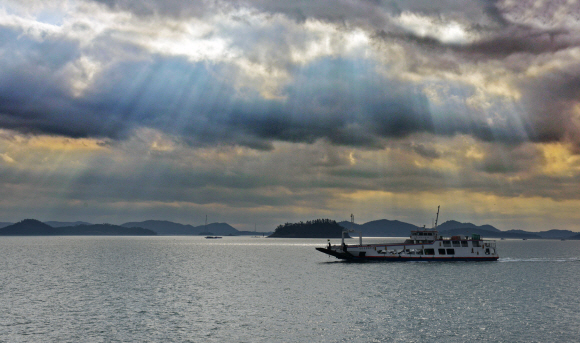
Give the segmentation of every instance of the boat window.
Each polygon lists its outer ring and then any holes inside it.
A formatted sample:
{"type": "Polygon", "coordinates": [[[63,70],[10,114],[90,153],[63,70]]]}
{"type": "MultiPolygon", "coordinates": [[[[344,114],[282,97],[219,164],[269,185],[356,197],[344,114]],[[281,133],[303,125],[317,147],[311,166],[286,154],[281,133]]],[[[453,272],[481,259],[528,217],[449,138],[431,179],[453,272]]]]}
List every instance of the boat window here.
{"type": "Polygon", "coordinates": [[[451,245],[451,242],[449,241],[443,241],[443,246],[448,247],[452,246],[451,245]]]}
{"type": "Polygon", "coordinates": [[[445,255],[445,249],[438,249],[439,255],[445,255]]]}
{"type": "Polygon", "coordinates": [[[472,241],[473,247],[480,247],[480,242],[478,241],[474,241],[476,240],[472,241]]]}
{"type": "Polygon", "coordinates": [[[468,247],[468,241],[461,241],[461,246],[464,247],[468,247]]]}
{"type": "Polygon", "coordinates": [[[454,255],[455,253],[454,249],[445,249],[447,250],[447,254],[450,255],[454,255]]]}
{"type": "Polygon", "coordinates": [[[435,255],[435,249],[424,249],[424,254],[427,255],[435,255]]]}
{"type": "Polygon", "coordinates": [[[452,244],[453,242],[453,247],[460,247],[460,241],[453,241],[452,244]]]}

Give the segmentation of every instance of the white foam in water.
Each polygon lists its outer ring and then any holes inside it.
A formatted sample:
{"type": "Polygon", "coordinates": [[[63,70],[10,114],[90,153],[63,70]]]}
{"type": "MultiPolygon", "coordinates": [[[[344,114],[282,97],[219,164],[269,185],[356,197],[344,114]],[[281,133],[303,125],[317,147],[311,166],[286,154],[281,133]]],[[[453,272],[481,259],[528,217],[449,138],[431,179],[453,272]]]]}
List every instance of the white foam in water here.
{"type": "Polygon", "coordinates": [[[580,257],[574,257],[570,258],[501,258],[497,261],[499,262],[575,262],[580,261],[580,257]]]}

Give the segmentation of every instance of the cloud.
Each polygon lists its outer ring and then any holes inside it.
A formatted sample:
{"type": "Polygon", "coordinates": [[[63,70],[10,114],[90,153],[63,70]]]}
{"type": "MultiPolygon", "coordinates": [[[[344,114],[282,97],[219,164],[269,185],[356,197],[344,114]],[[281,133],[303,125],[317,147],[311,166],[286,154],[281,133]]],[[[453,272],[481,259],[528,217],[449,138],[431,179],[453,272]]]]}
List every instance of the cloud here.
{"type": "Polygon", "coordinates": [[[411,149],[415,152],[421,156],[425,158],[431,159],[440,157],[440,154],[433,148],[429,147],[424,144],[418,143],[420,144],[415,144],[411,145],[411,149]]]}
{"type": "MultiPolygon", "coordinates": [[[[413,133],[428,132],[441,135],[470,134],[484,141],[496,141],[510,144],[528,141],[549,142],[578,137],[570,123],[569,109],[577,99],[574,71],[565,68],[556,78],[547,73],[533,79],[517,76],[538,59],[509,62],[509,56],[521,54],[533,56],[565,52],[576,44],[575,32],[568,28],[542,28],[529,22],[515,23],[495,2],[470,2],[459,7],[452,0],[436,7],[420,1],[380,6],[373,2],[341,1],[331,8],[322,2],[289,6],[270,1],[232,2],[155,2],[104,1],[104,6],[112,13],[96,15],[106,27],[98,29],[97,21],[63,19],[63,25],[41,29],[32,37],[23,23],[2,28],[4,59],[0,68],[4,82],[0,87],[0,126],[14,130],[79,137],[103,137],[125,139],[138,128],[147,127],[185,136],[193,145],[236,144],[271,150],[273,141],[312,142],[324,139],[334,144],[376,148],[385,147],[385,139],[405,137],[413,133]],[[349,33],[356,27],[375,33],[385,42],[365,55],[345,48],[353,38],[349,33]],[[470,75],[485,74],[493,70],[503,71],[501,92],[511,87],[521,100],[507,101],[492,92],[489,82],[475,84],[470,75]],[[429,85],[430,71],[447,84],[447,98],[442,102],[432,101],[420,91],[429,85]],[[211,54],[199,52],[191,53],[162,42],[162,37],[214,49],[215,43],[226,44],[211,54]],[[120,10],[157,18],[150,23],[159,30],[146,29],[145,20],[129,17],[122,26],[110,19],[120,10]],[[441,38],[443,32],[452,26],[472,38],[459,43],[441,38]],[[403,48],[403,56],[393,57],[385,66],[376,57],[386,45],[389,49],[403,48]],[[188,21],[203,16],[205,21],[203,40],[186,41],[182,38],[203,26],[188,21]],[[486,108],[466,104],[480,93],[486,108]],[[423,79],[407,80],[404,73],[411,73],[423,79]],[[316,25],[314,20],[331,23],[337,26],[316,25]],[[304,17],[293,24],[279,15],[296,19],[304,17]],[[321,48],[325,41],[330,48],[321,48]]],[[[88,9],[78,6],[79,15],[88,9]]]]}
{"type": "MultiPolygon", "coordinates": [[[[580,122],[577,5],[551,2],[455,1],[430,2],[324,1],[285,3],[277,1],[178,1],[81,0],[77,1],[6,1],[0,8],[0,186],[5,197],[23,208],[65,215],[82,212],[109,220],[128,214],[138,219],[155,212],[159,217],[230,213],[232,222],[261,214],[273,224],[321,214],[340,216],[344,209],[354,207],[368,214],[388,204],[408,217],[435,206],[440,193],[474,213],[501,211],[483,204],[498,200],[513,210],[518,202],[536,204],[550,198],[575,204],[579,174],[580,122]]],[[[16,210],[4,201],[6,215],[16,210]]]]}
{"type": "Polygon", "coordinates": [[[490,101],[487,110],[466,106],[465,99],[475,95],[475,88],[457,82],[448,84],[445,102],[432,101],[422,92],[419,84],[389,77],[380,73],[381,66],[371,61],[362,62],[354,57],[345,58],[333,57],[320,58],[301,67],[288,68],[289,78],[278,91],[279,98],[268,99],[250,83],[245,88],[247,71],[238,65],[224,62],[192,61],[185,57],[150,54],[145,58],[113,61],[93,75],[80,94],[75,92],[74,81],[78,76],[74,69],[81,59],[81,50],[76,42],[59,37],[38,41],[19,36],[17,31],[6,29],[2,31],[6,38],[3,48],[7,53],[1,70],[4,82],[0,86],[2,101],[0,105],[0,125],[23,132],[44,133],[76,137],[103,137],[115,139],[125,139],[138,128],[147,127],[182,136],[193,145],[233,144],[271,150],[274,141],[303,142],[312,143],[321,139],[337,145],[349,145],[376,149],[384,147],[386,139],[405,137],[414,133],[427,132],[441,135],[470,134],[484,141],[496,141],[510,144],[528,141],[547,142],[572,137],[564,109],[577,97],[575,79],[564,73],[551,77],[548,88],[544,82],[519,87],[524,91],[519,114],[513,115],[514,105],[497,98],[490,101]],[[542,113],[540,109],[553,110],[561,97],[559,113],[542,113]],[[537,104],[539,98],[545,100],[545,104],[537,104]],[[49,56],[38,63],[39,56],[49,56]],[[45,51],[59,51],[53,55],[45,51]]]}

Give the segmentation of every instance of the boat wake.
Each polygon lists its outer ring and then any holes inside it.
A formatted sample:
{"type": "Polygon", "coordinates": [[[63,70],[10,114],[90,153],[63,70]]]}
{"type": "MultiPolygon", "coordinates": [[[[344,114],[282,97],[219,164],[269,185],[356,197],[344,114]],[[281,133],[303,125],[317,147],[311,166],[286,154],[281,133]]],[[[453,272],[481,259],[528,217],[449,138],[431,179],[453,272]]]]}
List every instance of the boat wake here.
{"type": "Polygon", "coordinates": [[[571,257],[569,258],[500,258],[499,257],[498,262],[580,262],[580,257],[571,257]]]}

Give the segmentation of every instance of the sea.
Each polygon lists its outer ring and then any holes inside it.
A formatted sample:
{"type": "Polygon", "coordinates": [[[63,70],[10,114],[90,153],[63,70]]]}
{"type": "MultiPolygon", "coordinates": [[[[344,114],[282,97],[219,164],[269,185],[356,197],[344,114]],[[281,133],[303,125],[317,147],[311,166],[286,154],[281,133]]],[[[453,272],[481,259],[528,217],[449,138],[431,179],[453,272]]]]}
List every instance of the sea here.
{"type": "MultiPolygon", "coordinates": [[[[326,239],[299,239],[240,237],[225,237],[213,240],[187,236],[129,237],[0,237],[0,342],[469,342],[580,342],[580,241],[540,240],[498,240],[499,262],[443,262],[355,263],[343,262],[316,251],[315,247],[327,245],[326,239]]],[[[363,242],[378,243],[387,239],[369,238],[363,242]]]]}

